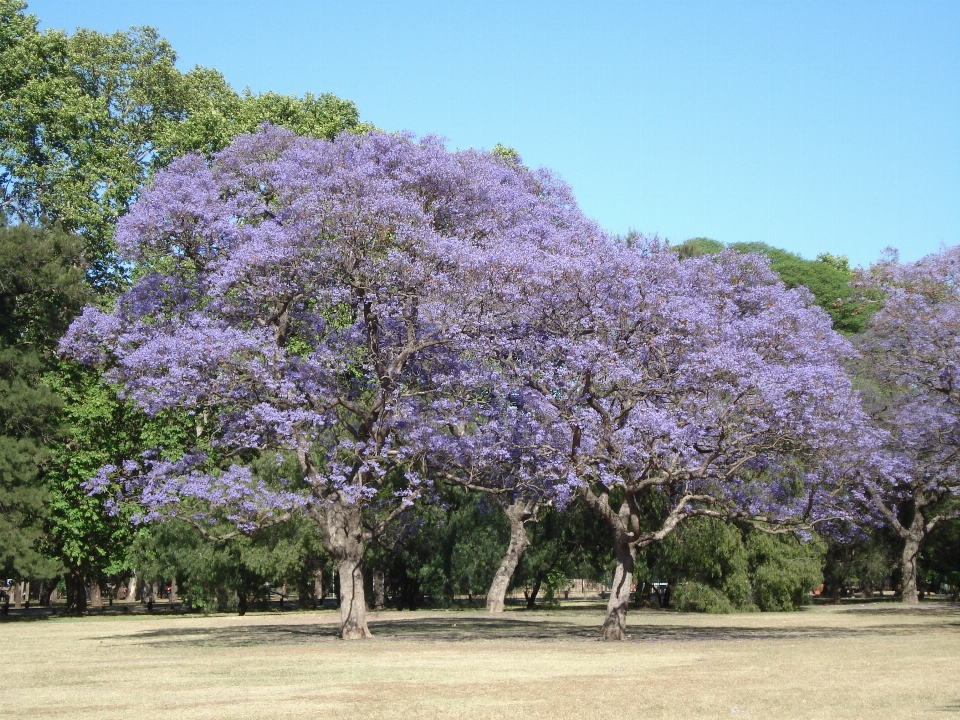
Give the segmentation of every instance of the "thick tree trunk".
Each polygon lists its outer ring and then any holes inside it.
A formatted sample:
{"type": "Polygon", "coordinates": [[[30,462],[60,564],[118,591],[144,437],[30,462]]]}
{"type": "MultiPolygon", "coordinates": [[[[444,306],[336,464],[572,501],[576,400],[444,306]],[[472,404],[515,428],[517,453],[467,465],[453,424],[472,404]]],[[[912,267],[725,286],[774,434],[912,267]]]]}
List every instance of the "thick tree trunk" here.
{"type": "Polygon", "coordinates": [[[636,553],[636,548],[629,543],[627,538],[618,538],[616,548],[616,566],[610,595],[607,607],[607,613],[602,628],[602,640],[623,640],[626,636],[626,616],[629,603],[636,553]]]}
{"type": "Polygon", "coordinates": [[[179,602],[178,589],[176,578],[172,578],[170,586],[169,601],[173,603],[179,602]]]}
{"type": "Polygon", "coordinates": [[[101,588],[99,582],[96,580],[91,580],[90,585],[90,604],[92,607],[99,608],[103,606],[101,588]]]}
{"type": "Polygon", "coordinates": [[[11,592],[12,590],[14,609],[18,609],[18,610],[22,608],[23,596],[23,590],[21,582],[16,582],[12,585],[11,592]]]}
{"type": "Polygon", "coordinates": [[[65,580],[67,596],[67,613],[83,614],[86,613],[87,607],[86,582],[82,570],[74,570],[67,573],[65,580]]]}
{"type": "Polygon", "coordinates": [[[363,639],[372,637],[366,621],[367,610],[364,589],[362,562],[365,546],[365,540],[360,505],[356,503],[350,504],[337,497],[319,512],[324,546],[333,558],[338,570],[341,623],[340,634],[341,639],[363,639]]]}
{"type": "MultiPolygon", "coordinates": [[[[921,516],[919,524],[914,520],[904,538],[904,547],[902,555],[903,584],[902,589],[902,602],[908,604],[915,604],[919,602],[917,582],[917,563],[920,546],[923,536],[923,524],[921,516]]],[[[919,511],[916,516],[920,517],[919,511]]]]}
{"type": "Polygon", "coordinates": [[[505,555],[495,575],[487,594],[486,606],[488,612],[496,613],[504,611],[505,596],[517,566],[523,554],[529,546],[530,542],[526,532],[524,521],[530,517],[533,509],[533,504],[529,502],[517,501],[503,508],[510,522],[510,541],[505,555]]]}

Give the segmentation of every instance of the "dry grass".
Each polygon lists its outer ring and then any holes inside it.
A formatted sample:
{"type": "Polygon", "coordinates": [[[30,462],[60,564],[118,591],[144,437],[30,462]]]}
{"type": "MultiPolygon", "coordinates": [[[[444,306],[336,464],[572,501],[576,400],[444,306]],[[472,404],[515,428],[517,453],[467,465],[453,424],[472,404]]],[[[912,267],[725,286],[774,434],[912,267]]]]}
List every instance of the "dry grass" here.
{"type": "Polygon", "coordinates": [[[583,718],[711,718],[732,716],[762,718],[942,718],[960,715],[960,607],[928,604],[914,610],[890,605],[808,609],[800,613],[700,616],[650,611],[630,613],[631,639],[615,645],[594,640],[603,613],[599,607],[528,613],[513,610],[494,618],[476,612],[387,612],[372,616],[373,641],[346,643],[334,638],[336,616],[333,611],[237,616],[101,617],[10,622],[0,625],[4,653],[0,704],[20,718],[92,718],[158,716],[166,718],[583,718]]]}

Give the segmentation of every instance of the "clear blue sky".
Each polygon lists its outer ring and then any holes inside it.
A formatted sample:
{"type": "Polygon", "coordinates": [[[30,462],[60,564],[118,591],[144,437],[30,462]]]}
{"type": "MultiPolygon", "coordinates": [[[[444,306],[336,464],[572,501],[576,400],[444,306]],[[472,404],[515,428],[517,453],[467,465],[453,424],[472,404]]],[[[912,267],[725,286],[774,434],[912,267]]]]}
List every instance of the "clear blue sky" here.
{"type": "Polygon", "coordinates": [[[135,25],[155,25],[179,53],[182,70],[197,64],[217,67],[237,89],[293,93],[329,91],[356,102],[362,117],[386,129],[444,135],[452,147],[491,147],[500,141],[519,150],[528,165],[549,165],[571,184],[585,212],[614,233],[633,228],[678,242],[697,235],[725,241],[763,241],[812,257],[821,252],[847,254],[855,264],[869,264],[888,245],[900,248],[903,259],[915,259],[945,244],[960,244],[960,1],[893,2],[867,1],[567,2],[556,0],[469,1],[263,0],[35,0],[29,5],[44,27],[111,31],[135,25]]]}

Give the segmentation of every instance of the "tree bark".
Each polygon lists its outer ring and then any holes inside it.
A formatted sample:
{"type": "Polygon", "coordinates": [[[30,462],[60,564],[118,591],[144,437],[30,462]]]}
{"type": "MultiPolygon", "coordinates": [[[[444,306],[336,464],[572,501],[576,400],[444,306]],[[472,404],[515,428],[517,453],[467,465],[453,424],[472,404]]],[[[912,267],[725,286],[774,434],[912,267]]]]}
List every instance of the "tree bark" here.
{"type": "Polygon", "coordinates": [[[12,590],[14,609],[18,609],[18,610],[22,608],[23,594],[23,590],[21,582],[15,582],[12,586],[12,590]]]}
{"type": "Polygon", "coordinates": [[[101,588],[99,582],[95,579],[90,581],[90,604],[92,607],[99,608],[103,606],[101,588]]]}
{"type": "Polygon", "coordinates": [[[917,604],[919,600],[917,581],[917,563],[920,546],[923,538],[924,525],[921,513],[917,510],[913,522],[904,534],[904,546],[902,557],[903,582],[902,587],[902,602],[906,604],[917,604]]]}
{"type": "Polygon", "coordinates": [[[616,547],[616,566],[610,596],[608,600],[606,617],[603,624],[601,636],[603,640],[624,640],[626,636],[626,617],[632,584],[636,553],[636,548],[630,543],[628,538],[622,536],[617,538],[616,547]]]}
{"type": "Polygon", "coordinates": [[[314,597],[315,601],[322,609],[324,600],[326,594],[323,580],[324,568],[315,570],[314,575],[314,597]]]}
{"type": "Polygon", "coordinates": [[[67,598],[67,612],[80,615],[86,613],[87,607],[86,584],[84,574],[82,570],[71,570],[66,574],[65,579],[67,598]]]}
{"type": "Polygon", "coordinates": [[[510,539],[508,547],[500,565],[497,570],[487,594],[486,607],[488,612],[496,613],[504,611],[505,596],[515,571],[523,554],[529,546],[530,542],[525,530],[525,521],[531,516],[533,509],[533,502],[516,501],[505,507],[504,511],[510,521],[510,539]]]}
{"type": "Polygon", "coordinates": [[[531,588],[530,592],[526,596],[526,603],[527,609],[532,610],[536,608],[536,599],[539,593],[540,588],[542,584],[542,578],[538,577],[531,588]]]}
{"type": "Polygon", "coordinates": [[[374,570],[372,578],[373,600],[373,608],[376,610],[383,610],[385,606],[385,576],[383,571],[379,570],[374,570]]]}
{"type": "Polygon", "coordinates": [[[319,511],[319,516],[324,546],[337,565],[339,581],[341,624],[340,635],[342,639],[364,639],[372,637],[366,621],[367,610],[364,589],[362,560],[365,548],[365,538],[360,505],[356,503],[348,503],[338,496],[319,511]]]}

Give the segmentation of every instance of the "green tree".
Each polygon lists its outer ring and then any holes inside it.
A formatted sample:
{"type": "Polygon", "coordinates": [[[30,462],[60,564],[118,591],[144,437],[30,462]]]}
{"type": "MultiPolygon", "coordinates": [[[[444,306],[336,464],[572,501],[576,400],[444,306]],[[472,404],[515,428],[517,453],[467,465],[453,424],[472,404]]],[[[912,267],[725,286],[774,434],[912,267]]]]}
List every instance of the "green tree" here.
{"type": "Polygon", "coordinates": [[[0,562],[6,577],[22,579],[49,579],[58,573],[59,565],[44,554],[50,496],[44,475],[52,460],[48,447],[66,434],[67,428],[62,421],[63,398],[44,382],[44,376],[56,363],[54,353],[57,341],[88,296],[81,261],[81,244],[78,239],[58,231],[22,226],[0,228],[0,539],[0,562]]]}
{"type": "Polygon", "coordinates": [[[25,223],[53,222],[84,237],[91,281],[98,290],[109,295],[124,283],[126,268],[116,260],[113,239],[115,221],[125,212],[151,173],[185,151],[194,150],[209,153],[225,147],[235,135],[251,131],[264,121],[286,126],[301,134],[330,137],[344,130],[365,131],[353,103],[325,94],[300,97],[267,94],[236,93],[216,70],[198,67],[184,74],[175,67],[176,53],[154,28],[144,27],[108,34],[82,29],[71,35],[61,31],[38,32],[36,16],[26,14],[23,0],[0,0],[0,203],[6,216],[25,223]]]}

